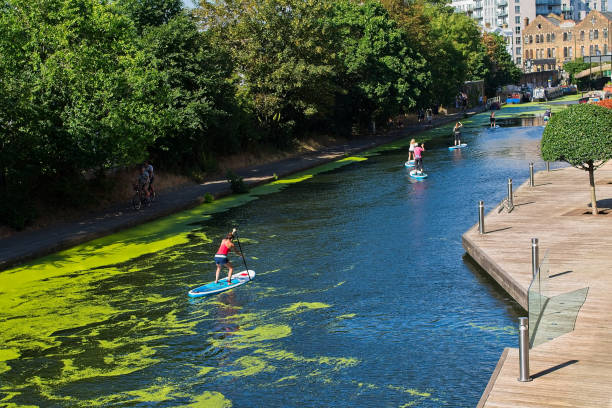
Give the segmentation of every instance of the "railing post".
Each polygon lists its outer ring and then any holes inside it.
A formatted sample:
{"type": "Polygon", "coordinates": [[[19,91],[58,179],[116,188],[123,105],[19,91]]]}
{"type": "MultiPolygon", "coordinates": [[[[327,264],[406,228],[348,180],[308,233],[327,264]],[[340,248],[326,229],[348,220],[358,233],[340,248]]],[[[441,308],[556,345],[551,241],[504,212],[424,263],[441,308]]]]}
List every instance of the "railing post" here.
{"type": "Polygon", "coordinates": [[[532,380],[529,375],[529,338],[528,317],[519,317],[519,376],[518,381],[524,382],[528,382],[532,380]]]}
{"type": "Polygon", "coordinates": [[[533,170],[534,164],[532,162],[529,164],[530,180],[530,187],[534,187],[534,174],[533,170]]]}
{"type": "Polygon", "coordinates": [[[534,279],[538,271],[539,265],[539,242],[538,238],[532,238],[532,272],[534,279]]]}
{"type": "Polygon", "coordinates": [[[508,202],[508,207],[511,208],[513,207],[513,193],[512,178],[508,178],[508,188],[507,186],[508,192],[507,200],[508,202]]]}
{"type": "Polygon", "coordinates": [[[484,201],[480,200],[482,201],[479,201],[479,233],[482,234],[480,235],[485,234],[484,217],[484,201]]]}

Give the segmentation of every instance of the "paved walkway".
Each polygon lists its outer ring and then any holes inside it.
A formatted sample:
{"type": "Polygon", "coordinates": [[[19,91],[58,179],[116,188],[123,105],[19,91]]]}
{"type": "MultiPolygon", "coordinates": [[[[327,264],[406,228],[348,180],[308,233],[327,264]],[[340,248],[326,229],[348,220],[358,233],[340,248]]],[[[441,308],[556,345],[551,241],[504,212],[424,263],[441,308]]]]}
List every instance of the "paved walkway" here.
{"type": "MultiPolygon", "coordinates": [[[[156,203],[150,207],[138,212],[133,211],[130,203],[124,203],[86,217],[79,222],[63,222],[40,229],[22,232],[0,240],[0,270],[22,262],[56,252],[93,239],[186,209],[193,207],[203,202],[203,198],[206,193],[211,193],[217,198],[231,193],[229,183],[223,177],[200,184],[195,184],[164,192],[156,203]]],[[[319,165],[342,157],[347,153],[351,154],[415,134],[426,129],[420,125],[412,125],[369,138],[352,140],[342,145],[325,148],[315,152],[262,165],[249,167],[236,171],[251,186],[269,181],[276,175],[281,177],[319,165]]],[[[434,127],[448,123],[463,117],[462,113],[438,117],[431,123],[434,127]]],[[[480,112],[479,108],[466,113],[472,115],[480,112]]]]}
{"type": "Polygon", "coordinates": [[[545,342],[536,345],[530,351],[530,371],[533,381],[524,383],[518,382],[519,368],[518,348],[506,349],[481,399],[479,407],[517,408],[522,407],[612,407],[612,295],[612,161],[595,172],[599,208],[608,208],[608,214],[599,216],[585,215],[590,201],[588,173],[572,168],[536,173],[534,188],[524,184],[516,192],[514,199],[516,209],[510,213],[498,213],[497,208],[485,216],[486,235],[479,235],[477,225],[465,233],[462,239],[465,249],[512,297],[526,309],[528,301],[533,313],[537,296],[528,297],[529,286],[532,280],[531,261],[531,238],[539,238],[541,260],[548,250],[549,270],[541,279],[540,292],[547,298],[541,298],[545,308],[539,319],[531,318],[530,325],[539,327],[535,338],[545,342]],[[589,288],[583,305],[579,295],[584,287],[589,288]],[[575,313],[570,309],[579,310],[574,324],[575,313]],[[574,331],[560,335],[574,326],[574,331]]]}

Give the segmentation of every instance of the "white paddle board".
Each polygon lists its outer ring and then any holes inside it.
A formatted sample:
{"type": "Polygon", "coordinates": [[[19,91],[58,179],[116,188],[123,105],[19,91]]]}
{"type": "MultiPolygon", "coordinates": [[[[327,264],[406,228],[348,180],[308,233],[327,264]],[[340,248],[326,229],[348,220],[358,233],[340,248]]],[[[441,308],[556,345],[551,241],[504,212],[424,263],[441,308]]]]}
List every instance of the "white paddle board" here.
{"type": "Polygon", "coordinates": [[[230,285],[227,281],[227,277],[220,279],[217,283],[213,282],[210,282],[189,291],[188,296],[194,298],[206,296],[222,292],[231,289],[249,282],[249,274],[252,280],[255,276],[255,271],[251,270],[248,270],[248,275],[246,270],[232,275],[230,285]]]}
{"type": "Polygon", "coordinates": [[[415,166],[415,162],[414,160],[410,160],[405,162],[405,167],[413,167],[415,166]]]}
{"type": "Polygon", "coordinates": [[[447,147],[451,150],[462,148],[467,146],[466,142],[461,144],[447,147]]]}
{"type": "Polygon", "coordinates": [[[416,179],[423,179],[428,177],[429,176],[425,173],[424,172],[420,174],[417,173],[417,170],[414,170],[410,171],[410,176],[416,179]]]}

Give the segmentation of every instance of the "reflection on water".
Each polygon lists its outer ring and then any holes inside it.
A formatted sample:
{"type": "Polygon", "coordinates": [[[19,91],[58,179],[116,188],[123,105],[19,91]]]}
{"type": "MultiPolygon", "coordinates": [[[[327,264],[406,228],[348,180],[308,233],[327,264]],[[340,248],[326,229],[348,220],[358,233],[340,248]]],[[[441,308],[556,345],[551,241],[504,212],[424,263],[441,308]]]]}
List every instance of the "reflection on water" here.
{"type": "Polygon", "coordinates": [[[457,152],[446,149],[452,138],[446,127],[430,132],[440,137],[428,144],[424,162],[429,179],[413,183],[403,165],[407,152],[377,150],[381,154],[345,159],[344,167],[331,163],[322,174],[307,173],[292,177],[293,183],[277,183],[92,242],[0,274],[0,405],[5,406],[179,406],[234,407],[253,406],[367,406],[474,407],[503,348],[516,343],[516,308],[498,288],[462,262],[461,234],[475,222],[476,203],[483,198],[490,207],[505,195],[505,179],[525,180],[530,160],[543,167],[537,156],[541,127],[485,129],[486,115],[465,121],[463,136],[469,147],[457,152]],[[257,271],[257,278],[249,284],[211,298],[188,299],[187,289],[215,278],[212,257],[222,236],[236,223],[242,226],[241,242],[250,267],[257,271]]]}

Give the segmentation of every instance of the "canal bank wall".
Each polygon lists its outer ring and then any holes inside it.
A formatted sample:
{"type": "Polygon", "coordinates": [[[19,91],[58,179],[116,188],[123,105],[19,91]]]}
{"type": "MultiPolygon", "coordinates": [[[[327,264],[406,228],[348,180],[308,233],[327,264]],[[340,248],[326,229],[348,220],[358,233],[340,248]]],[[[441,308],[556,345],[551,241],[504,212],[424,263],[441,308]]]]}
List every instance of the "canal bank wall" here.
{"type": "MultiPolygon", "coordinates": [[[[577,316],[568,312],[570,302],[557,302],[558,309],[543,312],[553,325],[567,325],[571,331],[558,336],[551,335],[549,340],[532,348],[530,352],[530,368],[531,382],[519,382],[519,360],[517,348],[505,349],[477,407],[612,407],[612,322],[609,317],[612,306],[612,190],[612,163],[608,163],[595,172],[598,207],[605,213],[597,216],[589,215],[590,191],[587,172],[572,168],[536,172],[534,186],[530,188],[528,181],[515,190],[514,199],[515,209],[509,213],[496,207],[484,217],[485,234],[480,235],[477,224],[462,236],[463,246],[467,253],[527,311],[529,286],[532,280],[531,249],[531,238],[539,238],[540,262],[545,261],[550,269],[542,281],[547,299],[565,299],[570,294],[588,287],[585,301],[577,306],[577,316]]],[[[474,206],[477,215],[477,201],[474,206]]]]}
{"type": "MultiPolygon", "coordinates": [[[[165,191],[153,205],[140,211],[134,211],[129,203],[122,203],[74,222],[61,222],[44,228],[16,233],[8,237],[0,239],[0,271],[21,263],[60,251],[91,240],[158,219],[202,204],[207,193],[212,195],[216,199],[232,194],[229,182],[221,177],[203,183],[185,186],[169,191],[165,191]]],[[[326,148],[307,154],[261,165],[247,167],[236,171],[249,187],[265,184],[279,177],[283,177],[340,159],[347,155],[354,154],[416,135],[435,127],[439,127],[457,120],[480,113],[483,108],[477,107],[469,111],[438,117],[432,122],[432,126],[414,125],[361,139],[352,140],[344,144],[326,148]]]]}

